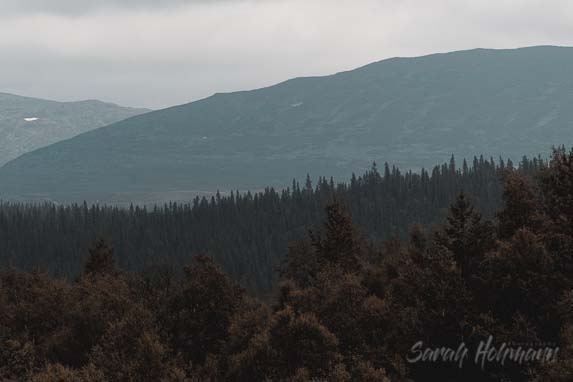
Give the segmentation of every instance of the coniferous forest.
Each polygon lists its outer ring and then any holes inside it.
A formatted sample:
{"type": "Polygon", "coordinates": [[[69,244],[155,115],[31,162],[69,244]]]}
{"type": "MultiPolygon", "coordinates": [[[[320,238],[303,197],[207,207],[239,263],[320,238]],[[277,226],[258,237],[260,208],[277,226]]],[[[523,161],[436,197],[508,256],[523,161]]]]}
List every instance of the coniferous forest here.
{"type": "Polygon", "coordinates": [[[506,169],[515,167],[520,174],[531,175],[544,166],[544,160],[523,158],[517,166],[510,161],[476,158],[469,165],[465,160],[457,167],[453,157],[450,162],[426,171],[402,173],[399,169],[386,165],[379,170],[375,164],[362,176],[353,176],[348,183],[337,183],[331,178],[319,178],[315,185],[309,176],[304,182],[293,181],[292,186],[280,192],[270,188],[258,193],[233,193],[194,200],[191,204],[170,203],[159,207],[141,207],[121,208],[96,205],[14,204],[0,204],[0,263],[28,270],[38,267],[60,277],[72,278],[81,273],[89,244],[101,237],[112,245],[120,267],[129,271],[143,271],[159,268],[180,269],[190,261],[193,254],[204,253],[213,258],[229,275],[252,293],[263,294],[271,291],[277,280],[276,270],[286,256],[289,243],[303,238],[308,230],[319,226],[325,217],[324,206],[335,197],[344,203],[360,231],[368,242],[380,243],[395,235],[407,235],[409,227],[416,223],[428,226],[440,222],[445,216],[445,211],[462,189],[471,195],[472,201],[485,216],[492,216],[501,204],[501,175],[506,169]]]}
{"type": "Polygon", "coordinates": [[[74,205],[70,206],[2,204],[0,215],[0,256],[5,266],[0,273],[0,380],[42,381],[384,381],[572,381],[573,368],[573,152],[560,147],[549,161],[523,159],[519,165],[480,159],[457,168],[454,161],[428,172],[402,173],[396,168],[373,169],[343,185],[323,178],[314,186],[310,180],[280,193],[271,189],[258,194],[234,194],[153,209],[74,205]],[[477,349],[490,339],[489,352],[479,359],[477,349]]]}

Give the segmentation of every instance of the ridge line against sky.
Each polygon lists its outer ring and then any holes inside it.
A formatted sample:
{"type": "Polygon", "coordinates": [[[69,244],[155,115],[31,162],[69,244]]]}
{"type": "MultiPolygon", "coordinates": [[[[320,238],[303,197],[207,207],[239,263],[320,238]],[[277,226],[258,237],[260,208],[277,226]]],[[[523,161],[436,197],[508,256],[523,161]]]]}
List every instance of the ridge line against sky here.
{"type": "Polygon", "coordinates": [[[72,0],[1,0],[0,8],[0,92],[67,101],[94,98],[123,105],[156,109],[197,100],[215,93],[261,88],[295,77],[326,75],[353,69],[369,63],[397,56],[418,56],[435,53],[478,48],[513,48],[537,45],[573,45],[573,2],[565,0],[341,0],[335,1],[313,0],[154,0],[103,0],[97,3],[72,0]]]}

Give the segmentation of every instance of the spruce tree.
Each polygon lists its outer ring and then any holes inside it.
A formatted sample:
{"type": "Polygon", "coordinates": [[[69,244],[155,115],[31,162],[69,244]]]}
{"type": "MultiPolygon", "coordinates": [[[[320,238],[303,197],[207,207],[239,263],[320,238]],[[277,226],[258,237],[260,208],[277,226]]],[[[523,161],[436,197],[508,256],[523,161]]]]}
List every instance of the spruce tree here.
{"type": "Polygon", "coordinates": [[[524,176],[512,170],[507,170],[504,176],[504,190],[502,196],[504,204],[504,208],[497,215],[499,231],[499,237],[503,239],[510,238],[519,228],[528,228],[534,231],[540,228],[542,221],[542,217],[540,215],[539,206],[535,190],[530,181],[524,176]]]}
{"type": "Polygon", "coordinates": [[[468,196],[462,191],[458,195],[454,203],[450,206],[449,213],[446,219],[446,224],[435,235],[435,242],[443,246],[452,252],[456,263],[460,269],[463,277],[471,277],[471,273],[475,271],[477,265],[483,256],[493,245],[494,241],[493,228],[490,222],[482,219],[481,213],[477,212],[471,203],[468,196]]]}
{"type": "Polygon", "coordinates": [[[89,249],[89,255],[85,265],[84,272],[84,276],[114,275],[116,275],[118,271],[114,256],[114,251],[103,238],[99,238],[93,243],[89,249]]]}
{"type": "Polygon", "coordinates": [[[359,261],[361,250],[360,241],[352,221],[351,217],[347,215],[341,202],[335,200],[326,206],[325,210],[326,212],[325,233],[324,237],[316,236],[311,231],[311,241],[317,252],[319,263],[339,266],[348,271],[356,271],[359,267],[359,261]]]}

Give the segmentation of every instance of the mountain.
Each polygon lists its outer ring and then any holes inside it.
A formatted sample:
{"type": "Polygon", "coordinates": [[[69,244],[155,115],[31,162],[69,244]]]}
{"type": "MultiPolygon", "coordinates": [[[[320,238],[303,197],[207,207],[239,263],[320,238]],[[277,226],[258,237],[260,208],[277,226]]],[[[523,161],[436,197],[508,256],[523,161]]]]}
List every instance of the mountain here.
{"type": "Polygon", "coordinates": [[[108,103],[93,100],[74,102],[59,102],[0,93],[0,166],[22,154],[80,134],[148,111],[144,109],[127,108],[108,103]]]}
{"type": "Polygon", "coordinates": [[[407,168],[418,168],[447,160],[453,153],[458,159],[477,155],[509,157],[518,161],[522,155],[548,154],[552,145],[573,144],[573,48],[533,47],[513,50],[473,50],[411,58],[388,59],[354,70],[324,77],[298,78],[263,89],[215,95],[199,101],[138,116],[82,134],[76,137],[24,155],[0,168],[0,198],[82,200],[137,199],[152,194],[169,195],[185,193],[288,185],[292,178],[302,178],[307,174],[346,177],[353,171],[360,172],[374,161],[385,161],[407,168]]]}

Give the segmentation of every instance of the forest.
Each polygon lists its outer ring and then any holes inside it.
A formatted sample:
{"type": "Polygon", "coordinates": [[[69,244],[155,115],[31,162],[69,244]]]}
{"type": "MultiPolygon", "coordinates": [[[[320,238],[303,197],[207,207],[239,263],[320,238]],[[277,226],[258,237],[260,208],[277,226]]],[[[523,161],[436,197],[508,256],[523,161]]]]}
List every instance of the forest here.
{"type": "Polygon", "coordinates": [[[84,205],[66,206],[3,204],[0,215],[0,255],[6,265],[0,273],[0,380],[41,382],[150,381],[277,381],[282,382],[345,381],[572,381],[573,372],[573,149],[557,148],[549,161],[523,159],[517,167],[510,162],[477,159],[457,169],[454,160],[429,172],[403,173],[386,165],[381,174],[376,167],[343,185],[322,178],[314,188],[310,180],[280,193],[271,189],[257,194],[236,194],[149,210],[135,207],[126,210],[84,205]],[[496,346],[554,349],[556,357],[500,361],[494,357],[481,364],[469,359],[462,365],[447,357],[413,359],[417,343],[429,349],[457,349],[461,343],[473,350],[490,337],[496,346]]]}
{"type": "MultiPolygon", "coordinates": [[[[511,161],[486,159],[479,157],[468,165],[465,160],[457,167],[453,157],[449,162],[428,171],[402,173],[398,168],[386,165],[379,171],[375,165],[362,176],[353,176],[348,183],[336,183],[333,179],[321,178],[314,184],[309,176],[302,184],[293,180],[291,187],[278,191],[270,188],[258,193],[233,193],[194,200],[188,204],[173,203],[153,208],[140,207],[122,208],[86,204],[74,205],[0,203],[0,263],[28,270],[39,268],[58,276],[72,278],[80,274],[87,255],[87,248],[95,239],[104,238],[112,245],[121,268],[130,271],[144,271],[156,268],[180,269],[189,262],[193,253],[207,253],[235,280],[254,294],[268,294],[276,284],[278,267],[284,259],[290,242],[303,238],[309,228],[318,227],[324,218],[324,207],[334,196],[344,202],[362,234],[370,241],[379,244],[394,235],[407,235],[409,227],[415,223],[430,226],[444,218],[446,209],[460,190],[466,190],[479,210],[486,216],[492,216],[501,203],[501,175],[506,169],[515,167],[511,161]]],[[[531,175],[546,164],[539,158],[523,158],[516,168],[522,174],[531,175]]]]}

